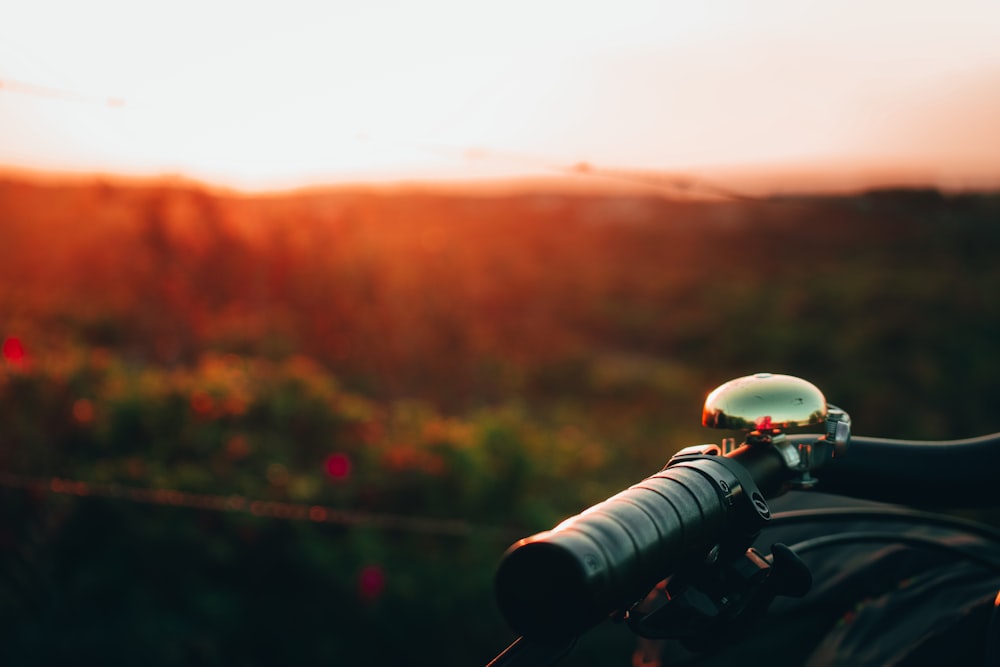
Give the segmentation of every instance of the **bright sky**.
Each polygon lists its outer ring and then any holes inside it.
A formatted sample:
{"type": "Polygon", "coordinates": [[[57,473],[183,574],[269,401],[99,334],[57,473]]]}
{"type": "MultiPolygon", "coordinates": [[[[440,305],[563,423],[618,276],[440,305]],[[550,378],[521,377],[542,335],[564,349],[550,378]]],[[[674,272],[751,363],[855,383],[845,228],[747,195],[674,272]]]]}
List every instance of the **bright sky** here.
{"type": "Polygon", "coordinates": [[[420,0],[301,0],[225,2],[206,0],[0,0],[0,164],[43,169],[148,174],[173,173],[241,187],[281,187],[321,181],[393,177],[475,177],[538,170],[540,165],[585,162],[603,167],[701,171],[749,166],[905,167],[945,186],[1000,185],[1000,1],[914,2],[910,0],[685,0],[552,0],[420,0]]]}

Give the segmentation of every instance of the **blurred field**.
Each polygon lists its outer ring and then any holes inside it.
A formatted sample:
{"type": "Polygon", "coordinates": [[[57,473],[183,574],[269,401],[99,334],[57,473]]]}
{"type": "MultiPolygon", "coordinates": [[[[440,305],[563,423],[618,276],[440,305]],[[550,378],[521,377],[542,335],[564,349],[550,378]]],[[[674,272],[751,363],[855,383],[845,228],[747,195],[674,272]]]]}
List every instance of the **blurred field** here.
{"type": "MultiPolygon", "coordinates": [[[[511,638],[492,605],[490,575],[506,545],[653,473],[680,446],[719,439],[698,426],[702,399],[718,383],[760,369],[802,375],[851,413],[859,434],[924,438],[964,437],[998,430],[1000,355],[1000,195],[901,191],[734,202],[682,202],[635,194],[483,193],[358,188],[243,198],[182,185],[43,184],[0,180],[0,513],[0,654],[8,665],[92,658],[123,664],[484,664],[511,638]]],[[[631,639],[612,628],[571,664],[628,664],[631,639]]]]}

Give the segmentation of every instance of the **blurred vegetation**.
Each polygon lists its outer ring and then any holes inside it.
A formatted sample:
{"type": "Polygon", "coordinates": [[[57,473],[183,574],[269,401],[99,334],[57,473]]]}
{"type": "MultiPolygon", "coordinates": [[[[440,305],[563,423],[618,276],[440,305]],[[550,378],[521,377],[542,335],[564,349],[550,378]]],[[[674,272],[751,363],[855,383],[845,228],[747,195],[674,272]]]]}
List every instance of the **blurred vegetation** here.
{"type": "MultiPolygon", "coordinates": [[[[0,181],[0,474],[27,479],[63,478],[116,488],[163,489],[350,510],[373,520],[352,526],[57,493],[8,485],[0,490],[0,654],[6,664],[43,664],[72,659],[149,665],[302,663],[485,664],[511,638],[492,603],[491,577],[498,558],[512,539],[542,529],[655,471],[678,447],[719,438],[697,426],[704,394],[725,380],[762,369],[807,377],[852,415],[859,434],[925,438],[965,437],[997,430],[1000,325],[1000,195],[901,191],[733,202],[681,202],[640,195],[510,194],[344,189],[255,197],[214,194],[187,186],[44,185],[0,181]],[[391,529],[377,520],[387,515],[466,522],[467,533],[391,529]]],[[[568,664],[628,664],[632,639],[615,627],[598,633],[568,664]]]]}

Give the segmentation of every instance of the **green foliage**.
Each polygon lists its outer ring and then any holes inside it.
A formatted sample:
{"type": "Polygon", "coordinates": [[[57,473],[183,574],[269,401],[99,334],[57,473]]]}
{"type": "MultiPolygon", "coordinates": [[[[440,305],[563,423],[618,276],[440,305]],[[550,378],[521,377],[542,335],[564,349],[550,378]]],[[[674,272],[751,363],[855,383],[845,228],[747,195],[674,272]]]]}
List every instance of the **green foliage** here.
{"type": "Polygon", "coordinates": [[[129,488],[146,487],[347,509],[362,519],[358,527],[288,521],[103,498],[70,499],[4,491],[5,522],[21,533],[7,536],[16,544],[32,544],[41,557],[25,558],[23,551],[4,552],[2,567],[29,570],[24,580],[0,589],[14,607],[41,604],[50,623],[42,628],[35,613],[15,614],[4,619],[15,640],[4,648],[15,661],[46,662],[119,650],[123,660],[166,665],[190,662],[253,664],[273,658],[296,661],[361,659],[368,652],[386,663],[440,664],[440,657],[409,655],[407,648],[437,640],[446,663],[468,661],[470,651],[484,653],[508,641],[492,604],[490,573],[500,553],[516,536],[543,529],[594,500],[566,479],[599,479],[606,460],[604,449],[575,428],[554,429],[535,422],[515,405],[483,408],[464,418],[444,416],[424,401],[379,403],[342,389],[329,372],[299,356],[281,362],[207,354],[192,367],[133,366],[108,353],[73,349],[40,354],[30,367],[0,365],[0,419],[3,423],[3,469],[27,477],[62,477],[129,488]],[[387,531],[378,524],[382,515],[469,521],[472,533],[463,537],[387,531]],[[359,590],[361,573],[372,566],[385,576],[385,589],[370,600],[359,590]],[[351,462],[343,477],[330,476],[325,460],[335,454],[351,462]]]}
{"type": "MultiPolygon", "coordinates": [[[[0,620],[7,630],[0,654],[6,664],[37,664],[76,659],[151,665],[300,663],[485,664],[510,638],[492,603],[491,580],[497,559],[512,540],[543,529],[657,470],[678,447],[718,439],[697,426],[704,394],[724,380],[763,369],[809,378],[851,414],[861,434],[925,438],[961,437],[994,431],[999,378],[1000,197],[900,191],[843,198],[700,203],[637,197],[334,192],[252,199],[215,196],[179,188],[56,188],[0,183],[0,341],[16,338],[27,353],[0,357],[0,512],[0,620]],[[336,523],[253,514],[251,500],[341,510],[351,519],[336,523]],[[178,504],[174,495],[128,495],[136,487],[247,500],[219,511],[178,504]],[[454,534],[434,528],[456,520],[470,530],[454,534]]],[[[596,633],[575,664],[626,662],[630,643],[611,631],[596,633]]]]}

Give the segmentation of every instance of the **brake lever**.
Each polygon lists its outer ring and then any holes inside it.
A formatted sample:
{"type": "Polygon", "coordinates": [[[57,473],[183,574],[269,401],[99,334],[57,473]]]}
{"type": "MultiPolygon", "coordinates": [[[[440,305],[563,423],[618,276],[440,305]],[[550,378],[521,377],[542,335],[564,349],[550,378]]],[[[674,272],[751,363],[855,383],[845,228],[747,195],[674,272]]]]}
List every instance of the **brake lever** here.
{"type": "Polygon", "coordinates": [[[752,547],[733,559],[703,563],[689,572],[680,571],[654,588],[647,597],[628,612],[625,620],[636,635],[652,639],[678,639],[690,650],[703,651],[720,643],[733,643],[746,636],[777,596],[802,597],[811,589],[812,577],[808,567],[789,547],[779,543],[772,546],[772,554],[766,557],[752,547]]]}

